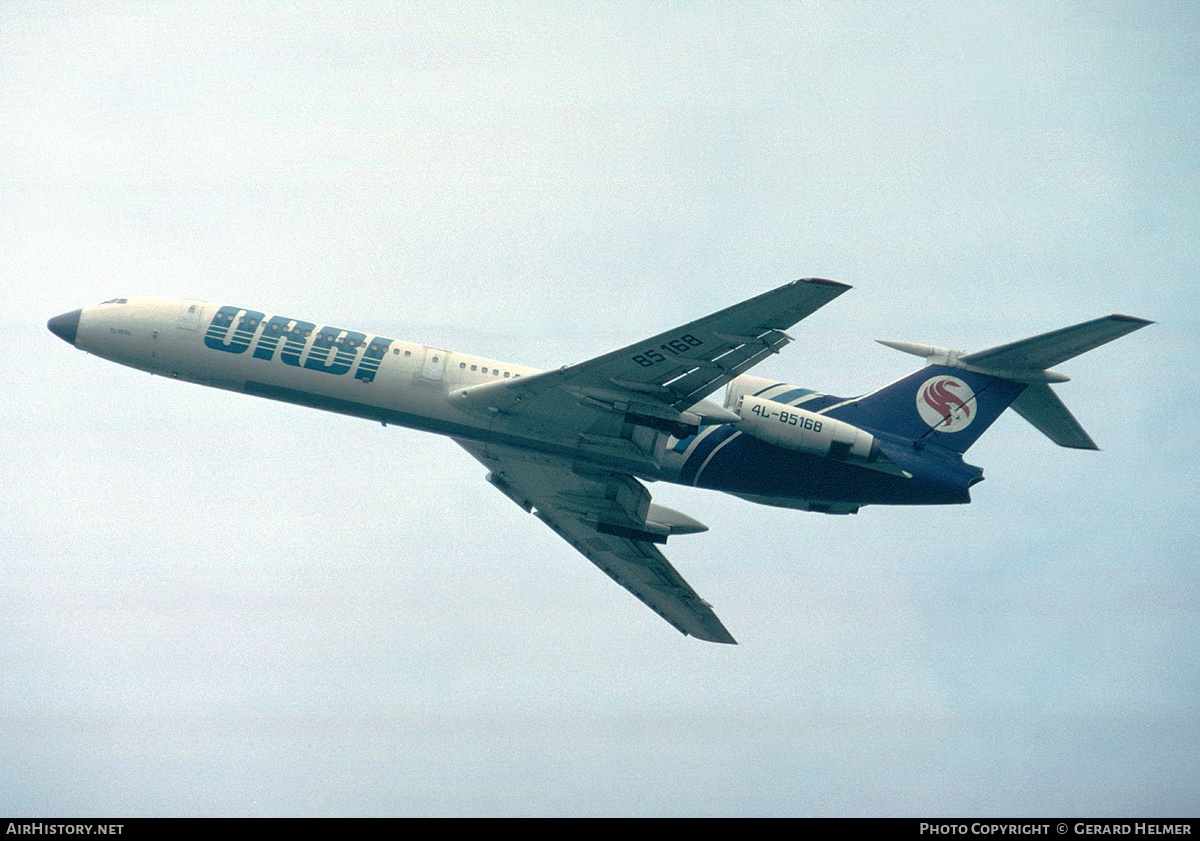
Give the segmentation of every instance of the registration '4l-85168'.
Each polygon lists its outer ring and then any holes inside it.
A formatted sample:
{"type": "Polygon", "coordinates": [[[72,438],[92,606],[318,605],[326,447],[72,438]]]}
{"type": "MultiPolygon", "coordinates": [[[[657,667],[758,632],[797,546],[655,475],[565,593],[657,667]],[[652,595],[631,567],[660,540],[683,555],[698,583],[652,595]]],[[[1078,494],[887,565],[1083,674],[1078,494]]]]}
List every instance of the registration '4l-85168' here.
{"type": "Polygon", "coordinates": [[[815,432],[820,432],[822,428],[822,421],[807,416],[781,409],[777,412],[771,410],[761,403],[757,403],[751,407],[751,412],[765,418],[775,418],[781,423],[792,426],[797,426],[815,432]]]}

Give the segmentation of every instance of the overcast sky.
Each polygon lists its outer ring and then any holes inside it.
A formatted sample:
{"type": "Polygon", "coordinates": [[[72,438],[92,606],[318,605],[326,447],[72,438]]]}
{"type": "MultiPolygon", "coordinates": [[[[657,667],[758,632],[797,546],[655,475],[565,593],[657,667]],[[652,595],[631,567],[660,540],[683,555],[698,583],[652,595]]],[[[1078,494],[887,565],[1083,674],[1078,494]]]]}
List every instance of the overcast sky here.
{"type": "Polygon", "coordinates": [[[1200,814],[1200,650],[1197,475],[1200,210],[1200,13],[1194,3],[1058,3],[106,4],[0,4],[0,270],[6,295],[4,470],[10,490],[0,561],[0,813],[19,815],[1186,815],[1200,814]],[[1158,323],[1060,367],[1074,380],[1056,388],[1103,451],[1061,450],[1010,412],[967,454],[987,471],[970,507],[865,510],[848,518],[770,509],[732,498],[658,483],[654,498],[710,524],[711,532],[673,539],[665,552],[742,644],[722,647],[683,637],[483,481],[484,469],[448,440],[152,377],[74,351],[44,329],[48,317],[123,294],[207,298],[549,368],[603,353],[799,277],[825,276],[856,287],[791,331],[798,340],[755,372],[837,394],[859,394],[908,373],[915,361],[873,343],[887,337],[975,350],[1117,311],[1158,323]]]}

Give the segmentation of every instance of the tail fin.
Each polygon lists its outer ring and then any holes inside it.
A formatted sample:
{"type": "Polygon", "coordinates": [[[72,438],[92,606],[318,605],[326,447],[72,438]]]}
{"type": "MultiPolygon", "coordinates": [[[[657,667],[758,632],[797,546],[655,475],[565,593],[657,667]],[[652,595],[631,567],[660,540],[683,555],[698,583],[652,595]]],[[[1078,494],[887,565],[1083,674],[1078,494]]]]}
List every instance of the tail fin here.
{"type": "Polygon", "coordinates": [[[1049,368],[1153,322],[1124,315],[1113,315],[974,353],[963,353],[926,345],[880,340],[883,345],[927,358],[927,367],[881,390],[829,410],[828,414],[855,424],[915,441],[932,441],[961,454],[967,450],[1008,405],[1060,446],[1097,450],[1096,445],[1048,385],[1070,379],[1049,368]]]}
{"type": "Polygon", "coordinates": [[[894,383],[868,395],[830,407],[825,414],[871,431],[918,443],[935,443],[960,454],[966,451],[1025,388],[1025,384],[946,364],[932,362],[928,366],[894,383]]]}

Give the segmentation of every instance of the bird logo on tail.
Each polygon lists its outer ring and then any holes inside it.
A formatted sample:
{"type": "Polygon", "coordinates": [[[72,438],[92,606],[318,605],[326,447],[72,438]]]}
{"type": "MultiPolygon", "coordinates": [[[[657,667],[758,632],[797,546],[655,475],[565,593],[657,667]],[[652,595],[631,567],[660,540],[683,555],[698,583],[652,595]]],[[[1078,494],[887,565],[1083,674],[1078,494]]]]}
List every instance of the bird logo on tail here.
{"type": "Polygon", "coordinates": [[[971,388],[964,382],[953,377],[942,375],[927,380],[917,391],[916,407],[923,421],[936,431],[949,433],[961,431],[971,424],[974,418],[973,403],[975,396],[971,388]]]}

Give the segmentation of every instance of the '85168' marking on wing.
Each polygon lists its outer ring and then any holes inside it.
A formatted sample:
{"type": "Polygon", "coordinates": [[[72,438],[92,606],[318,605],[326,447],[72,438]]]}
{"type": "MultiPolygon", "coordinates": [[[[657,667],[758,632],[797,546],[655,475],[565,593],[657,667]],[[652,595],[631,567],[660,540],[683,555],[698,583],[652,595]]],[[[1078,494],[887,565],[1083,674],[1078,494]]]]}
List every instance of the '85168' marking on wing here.
{"type": "Polygon", "coordinates": [[[690,334],[682,334],[663,343],[656,348],[649,348],[632,357],[632,361],[643,367],[651,367],[666,361],[672,358],[686,355],[691,349],[702,346],[704,342],[690,334]],[[666,351],[666,355],[659,351],[666,351]]]}

